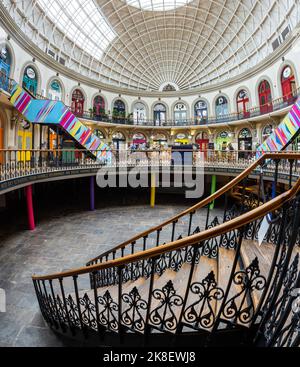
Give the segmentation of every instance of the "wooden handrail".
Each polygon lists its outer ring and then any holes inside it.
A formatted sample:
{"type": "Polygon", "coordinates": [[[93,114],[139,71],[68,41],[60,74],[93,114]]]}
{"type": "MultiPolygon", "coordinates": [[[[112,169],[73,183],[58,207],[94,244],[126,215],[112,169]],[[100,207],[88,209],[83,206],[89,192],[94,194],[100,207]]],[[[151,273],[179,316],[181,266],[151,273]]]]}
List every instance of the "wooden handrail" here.
{"type": "Polygon", "coordinates": [[[120,244],[96,257],[87,262],[88,264],[97,260],[102,257],[104,257],[109,254],[126,246],[137,240],[146,236],[155,231],[156,231],[190,213],[203,207],[219,197],[228,191],[238,183],[244,179],[247,175],[264,161],[267,159],[300,159],[300,153],[276,152],[278,153],[266,153],[253,163],[246,169],[232,180],[213,194],[191,207],[174,216],[160,224],[155,226],[132,237],[128,240],[120,244]]]}
{"type": "MultiPolygon", "coordinates": [[[[282,206],[285,203],[300,192],[300,177],[294,186],[290,189],[277,197],[258,207],[231,220],[196,234],[166,244],[133,254],[122,257],[99,264],[79,268],[68,271],[57,273],[50,275],[39,276],[33,275],[32,280],[50,280],[57,279],[90,273],[113,267],[119,267],[134,262],[150,258],[157,257],[165,253],[188,246],[192,246],[199,243],[214,237],[228,232],[234,229],[240,228],[254,220],[258,219],[282,206]]],[[[300,153],[293,154],[291,153],[277,153],[274,158],[274,154],[266,154],[262,157],[265,159],[275,158],[300,159],[300,153]]],[[[261,161],[262,156],[256,163],[262,162],[261,161]]],[[[249,172],[249,168],[245,171],[249,172]]],[[[188,212],[192,209],[188,209],[188,212]]]]}

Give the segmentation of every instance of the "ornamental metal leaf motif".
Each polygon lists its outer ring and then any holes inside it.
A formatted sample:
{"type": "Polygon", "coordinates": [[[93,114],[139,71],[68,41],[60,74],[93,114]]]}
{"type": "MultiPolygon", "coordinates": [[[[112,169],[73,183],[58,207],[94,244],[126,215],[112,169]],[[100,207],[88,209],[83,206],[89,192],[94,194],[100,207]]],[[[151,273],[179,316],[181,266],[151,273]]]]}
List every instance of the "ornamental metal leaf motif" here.
{"type": "Polygon", "coordinates": [[[222,289],[217,287],[217,283],[215,278],[215,274],[212,270],[201,282],[195,282],[191,284],[190,288],[190,292],[198,296],[198,299],[189,306],[184,312],[184,320],[189,324],[193,324],[194,329],[208,329],[212,327],[215,321],[216,316],[215,312],[216,312],[215,306],[216,302],[224,298],[224,293],[222,289]]]}
{"type": "MultiPolygon", "coordinates": [[[[203,242],[205,243],[203,245],[202,255],[206,256],[210,258],[217,258],[218,252],[218,237],[213,237],[203,242]]],[[[208,229],[218,226],[220,224],[218,218],[219,217],[215,217],[213,221],[207,226],[207,230],[208,229]]]]}
{"type": "Polygon", "coordinates": [[[98,299],[98,304],[103,308],[101,312],[99,312],[99,322],[103,325],[112,330],[116,331],[118,328],[118,322],[116,314],[118,310],[118,306],[116,302],[114,302],[109,291],[107,290],[104,294],[103,296],[98,296],[97,301],[98,299]]]}
{"type": "Polygon", "coordinates": [[[80,322],[78,308],[71,295],[69,295],[66,300],[66,302],[68,310],[69,319],[70,321],[75,327],[80,326],[80,322]]]}
{"type": "Polygon", "coordinates": [[[121,319],[122,319],[122,323],[131,329],[136,331],[141,332],[145,329],[145,322],[147,306],[147,302],[142,299],[136,287],[134,287],[130,292],[122,295],[122,302],[129,306],[122,314],[121,319]]]}
{"type": "Polygon", "coordinates": [[[86,292],[83,297],[79,298],[79,302],[81,310],[82,322],[89,327],[95,329],[97,329],[96,311],[96,308],[89,298],[89,297],[86,292]]]}
{"type": "Polygon", "coordinates": [[[173,284],[170,279],[165,286],[161,289],[157,289],[153,290],[152,295],[153,299],[157,300],[160,304],[150,313],[150,321],[153,325],[158,326],[160,330],[165,329],[169,331],[173,331],[176,329],[178,322],[175,312],[176,308],[178,310],[183,304],[183,300],[181,296],[177,295],[173,284]]]}
{"type": "Polygon", "coordinates": [[[251,320],[254,314],[254,306],[252,296],[253,291],[262,291],[264,288],[266,283],[266,279],[260,275],[259,262],[257,256],[245,270],[241,270],[235,273],[233,277],[233,284],[240,289],[235,295],[228,300],[225,304],[222,312],[224,317],[233,321],[237,321],[237,320],[243,324],[248,324],[251,320]]]}

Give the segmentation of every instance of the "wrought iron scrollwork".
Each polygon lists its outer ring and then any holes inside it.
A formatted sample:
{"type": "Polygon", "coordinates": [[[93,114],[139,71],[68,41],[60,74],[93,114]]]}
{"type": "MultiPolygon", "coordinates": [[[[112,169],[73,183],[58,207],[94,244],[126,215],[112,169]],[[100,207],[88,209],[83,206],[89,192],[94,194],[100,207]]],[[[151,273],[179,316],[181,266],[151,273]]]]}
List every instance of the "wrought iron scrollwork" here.
{"type": "Polygon", "coordinates": [[[222,300],[224,296],[223,290],[217,286],[215,275],[212,270],[201,282],[195,282],[190,285],[190,292],[198,296],[198,299],[189,306],[188,306],[184,312],[184,321],[188,323],[193,325],[193,328],[197,329],[201,328],[204,329],[208,329],[212,327],[215,321],[216,315],[216,302],[222,300]]]}
{"type": "Polygon", "coordinates": [[[89,297],[86,292],[83,297],[79,299],[79,302],[81,309],[82,322],[89,327],[95,329],[97,329],[96,310],[96,308],[89,298],[89,297]]]}
{"type": "MultiPolygon", "coordinates": [[[[206,256],[210,258],[217,258],[218,252],[218,238],[216,237],[214,237],[209,239],[204,242],[202,251],[202,255],[206,256]]],[[[207,228],[209,229],[215,227],[219,225],[219,222],[218,217],[215,217],[214,219],[207,228]]]]}
{"type": "Polygon", "coordinates": [[[266,280],[261,274],[260,276],[259,262],[257,256],[246,269],[238,271],[234,274],[232,281],[234,285],[241,289],[225,303],[223,310],[223,315],[225,319],[231,320],[234,322],[238,321],[243,324],[247,324],[251,321],[254,314],[254,305],[252,297],[252,294],[255,290],[256,292],[261,291],[265,288],[266,280]]]}
{"type": "Polygon", "coordinates": [[[131,329],[139,332],[143,332],[145,328],[145,324],[146,312],[148,305],[146,301],[142,299],[136,287],[134,287],[130,292],[122,295],[122,300],[124,304],[128,305],[128,307],[122,314],[121,318],[123,324],[131,329]]]}
{"type": "Polygon", "coordinates": [[[104,294],[103,296],[98,296],[97,300],[99,305],[103,308],[101,312],[99,312],[99,322],[104,326],[111,330],[116,331],[118,330],[118,318],[117,320],[118,304],[114,302],[109,291],[107,290],[104,294]]]}
{"type": "Polygon", "coordinates": [[[170,279],[165,286],[161,289],[157,289],[153,290],[152,295],[152,299],[159,301],[159,305],[151,312],[149,317],[151,324],[157,326],[161,330],[174,331],[177,327],[178,323],[178,319],[175,313],[176,311],[180,311],[181,307],[183,304],[183,298],[177,294],[173,284],[170,279]]]}

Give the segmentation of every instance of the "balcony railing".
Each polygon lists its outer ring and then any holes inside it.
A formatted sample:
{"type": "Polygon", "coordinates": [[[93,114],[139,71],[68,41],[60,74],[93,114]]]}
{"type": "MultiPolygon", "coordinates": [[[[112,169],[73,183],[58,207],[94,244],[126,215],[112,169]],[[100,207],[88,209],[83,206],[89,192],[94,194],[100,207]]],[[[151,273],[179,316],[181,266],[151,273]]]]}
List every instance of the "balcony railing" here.
{"type": "MultiPolygon", "coordinates": [[[[293,105],[300,95],[300,88],[298,88],[290,94],[282,96],[267,103],[266,104],[250,108],[243,112],[227,114],[220,116],[213,116],[201,119],[196,118],[180,120],[168,119],[159,121],[151,119],[141,119],[137,121],[132,117],[128,117],[116,116],[108,114],[98,114],[91,110],[89,111],[84,111],[77,113],[69,107],[74,114],[79,118],[88,120],[118,124],[141,126],[158,126],[156,127],[165,126],[177,127],[188,126],[199,126],[222,123],[226,123],[245,120],[269,114],[283,109],[293,105]]],[[[0,89],[10,92],[10,91],[14,82],[11,78],[1,78],[2,74],[0,72],[0,89]]],[[[37,93],[34,97],[41,99],[48,99],[48,98],[37,93]]]]}

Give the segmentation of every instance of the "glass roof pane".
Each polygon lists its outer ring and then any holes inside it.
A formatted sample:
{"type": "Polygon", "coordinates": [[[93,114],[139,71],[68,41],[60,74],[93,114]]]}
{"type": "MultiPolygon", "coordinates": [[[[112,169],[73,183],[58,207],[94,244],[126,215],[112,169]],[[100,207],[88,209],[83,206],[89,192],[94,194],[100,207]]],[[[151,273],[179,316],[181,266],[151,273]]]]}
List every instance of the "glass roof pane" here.
{"type": "Polygon", "coordinates": [[[109,44],[115,38],[116,34],[100,10],[95,4],[93,0],[87,0],[83,1],[77,0],[37,0],[40,6],[61,31],[65,33],[69,38],[85,51],[90,53],[93,49],[93,56],[97,58],[101,57],[105,49],[109,44]],[[104,40],[100,44],[99,40],[104,40]]]}
{"type": "Polygon", "coordinates": [[[127,4],[141,9],[153,11],[165,11],[172,10],[176,8],[184,6],[193,1],[194,0],[124,0],[127,4]]]}

